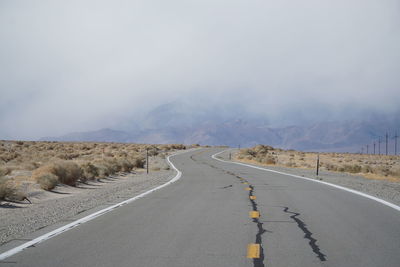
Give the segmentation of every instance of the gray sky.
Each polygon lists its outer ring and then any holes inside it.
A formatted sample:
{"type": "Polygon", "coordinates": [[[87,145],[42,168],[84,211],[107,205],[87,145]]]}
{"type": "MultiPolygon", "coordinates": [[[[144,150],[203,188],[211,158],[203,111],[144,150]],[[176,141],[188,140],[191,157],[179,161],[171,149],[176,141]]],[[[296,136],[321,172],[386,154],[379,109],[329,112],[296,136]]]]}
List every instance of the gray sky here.
{"type": "Polygon", "coordinates": [[[301,114],[302,118],[346,117],[347,111],[359,114],[370,110],[386,113],[397,111],[400,97],[400,0],[279,0],[184,0],[68,1],[0,0],[0,138],[32,138],[107,127],[125,119],[140,116],[155,106],[181,98],[194,99],[208,103],[236,103],[255,113],[264,114],[273,121],[301,114]]]}

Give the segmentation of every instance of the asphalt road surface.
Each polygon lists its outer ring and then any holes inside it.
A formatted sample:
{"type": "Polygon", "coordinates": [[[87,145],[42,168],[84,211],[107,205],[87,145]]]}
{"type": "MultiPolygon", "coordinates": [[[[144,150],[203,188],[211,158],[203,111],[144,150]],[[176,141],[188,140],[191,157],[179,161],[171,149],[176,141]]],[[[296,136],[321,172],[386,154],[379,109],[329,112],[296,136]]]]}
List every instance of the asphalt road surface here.
{"type": "Polygon", "coordinates": [[[39,266],[43,267],[84,266],[164,266],[168,267],[213,266],[308,266],[363,266],[400,266],[400,212],[370,199],[328,186],[280,174],[271,173],[248,167],[217,161],[210,156],[221,150],[213,148],[194,151],[175,156],[171,160],[183,173],[182,178],[177,182],[59,235],[27,249],[0,262],[0,266],[39,266]]]}

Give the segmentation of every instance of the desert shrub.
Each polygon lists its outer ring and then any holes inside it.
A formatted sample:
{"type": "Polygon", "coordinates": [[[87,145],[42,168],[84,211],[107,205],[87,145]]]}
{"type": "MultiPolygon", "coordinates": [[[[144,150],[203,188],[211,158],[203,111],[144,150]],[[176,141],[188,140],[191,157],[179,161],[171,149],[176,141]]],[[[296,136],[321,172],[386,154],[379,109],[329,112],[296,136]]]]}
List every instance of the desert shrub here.
{"type": "Polygon", "coordinates": [[[108,169],[109,175],[110,175],[114,174],[120,170],[120,166],[118,164],[116,159],[114,158],[105,158],[107,159],[103,160],[103,166],[104,166],[108,169]]]}
{"type": "Polygon", "coordinates": [[[384,176],[389,176],[390,172],[390,169],[388,167],[384,166],[379,166],[375,168],[373,172],[376,174],[384,176]]]}
{"type": "Polygon", "coordinates": [[[116,173],[117,172],[119,167],[117,165],[115,159],[112,159],[108,158],[110,159],[105,159],[96,161],[93,163],[97,169],[97,177],[100,178],[104,178],[111,175],[116,173]]]}
{"type": "Polygon", "coordinates": [[[167,145],[163,145],[162,147],[161,145],[161,150],[166,151],[170,151],[172,148],[171,147],[167,145]]]}
{"type": "Polygon", "coordinates": [[[249,156],[254,157],[256,156],[256,152],[250,149],[246,149],[248,148],[240,150],[240,152],[239,153],[245,156],[249,156]]]}
{"type": "Polygon", "coordinates": [[[88,180],[94,180],[98,175],[98,167],[93,164],[90,162],[85,162],[79,165],[82,171],[81,180],[85,181],[88,180]]]}
{"type": "Polygon", "coordinates": [[[16,190],[15,191],[15,187],[5,178],[6,177],[0,176],[0,200],[4,200],[8,199],[14,195],[16,190]]]}
{"type": "Polygon", "coordinates": [[[337,171],[338,169],[338,167],[336,165],[328,163],[326,163],[325,166],[326,170],[331,171],[337,171]]]}
{"type": "Polygon", "coordinates": [[[36,181],[40,186],[42,189],[47,190],[51,190],[55,188],[58,183],[58,177],[55,175],[51,173],[45,173],[35,177],[36,181]]]}
{"type": "Polygon", "coordinates": [[[284,165],[287,167],[296,167],[296,164],[294,162],[290,161],[291,162],[286,162],[284,165]]]}
{"type": "Polygon", "coordinates": [[[81,155],[78,153],[65,153],[57,155],[58,158],[65,160],[71,160],[75,158],[77,158],[81,155]]]}
{"type": "Polygon", "coordinates": [[[400,167],[395,167],[390,170],[390,175],[397,178],[400,178],[400,167]]]}
{"type": "Polygon", "coordinates": [[[131,172],[134,167],[135,166],[131,162],[126,159],[122,159],[120,165],[121,163],[121,171],[126,172],[131,172]]]}
{"type": "Polygon", "coordinates": [[[127,157],[128,155],[129,154],[125,151],[122,151],[118,153],[118,157],[127,157]]]}
{"type": "Polygon", "coordinates": [[[12,183],[12,181],[2,176],[0,176],[0,200],[19,201],[26,199],[26,195],[18,190],[16,186],[12,183]]]}
{"type": "Polygon", "coordinates": [[[0,167],[0,176],[4,176],[10,174],[12,172],[12,168],[8,167],[0,167]]]}
{"type": "Polygon", "coordinates": [[[186,149],[186,146],[182,144],[171,144],[173,145],[169,145],[171,149],[184,150],[186,149]]]}
{"type": "Polygon", "coordinates": [[[132,159],[132,163],[134,168],[144,168],[146,161],[144,157],[138,156],[132,159]]]}
{"type": "Polygon", "coordinates": [[[75,186],[77,181],[81,176],[82,175],[82,171],[76,163],[68,161],[60,161],[58,162],[51,163],[49,164],[41,167],[37,169],[32,173],[32,177],[35,179],[39,176],[50,173],[56,175],[58,178],[59,182],[65,184],[75,186]]]}
{"type": "Polygon", "coordinates": [[[150,148],[148,152],[149,156],[157,156],[159,153],[157,148],[152,148],[151,150],[150,148]]]}
{"type": "Polygon", "coordinates": [[[110,152],[106,152],[103,154],[107,157],[114,157],[114,154],[110,152]]]}
{"type": "Polygon", "coordinates": [[[21,155],[15,152],[11,151],[12,152],[6,152],[1,154],[0,156],[0,160],[5,161],[3,162],[8,162],[14,159],[15,159],[21,155]]]}
{"type": "Polygon", "coordinates": [[[276,164],[276,161],[274,157],[270,156],[269,155],[266,159],[266,162],[264,163],[272,165],[276,164]]]}
{"type": "Polygon", "coordinates": [[[364,165],[362,168],[362,172],[365,173],[372,173],[373,172],[373,168],[369,165],[364,165]]]}
{"type": "Polygon", "coordinates": [[[118,160],[120,159],[114,158],[110,158],[112,159],[108,159],[107,162],[109,165],[109,166],[112,170],[112,172],[113,174],[118,172],[122,171],[122,161],[118,160]]]}
{"type": "Polygon", "coordinates": [[[253,151],[257,153],[258,154],[267,154],[269,151],[274,149],[273,147],[265,145],[258,145],[250,149],[253,151]]]}
{"type": "Polygon", "coordinates": [[[81,169],[79,167],[76,163],[68,161],[63,161],[58,163],[57,162],[57,166],[55,175],[57,175],[59,179],[60,183],[66,184],[69,185],[75,185],[77,180],[81,177],[82,173],[81,169]]]}
{"type": "Polygon", "coordinates": [[[105,164],[97,163],[95,165],[98,171],[97,177],[100,178],[104,178],[110,175],[111,175],[111,173],[109,169],[105,164]]]}
{"type": "Polygon", "coordinates": [[[344,170],[344,172],[355,173],[360,173],[362,169],[363,168],[359,165],[356,164],[352,165],[345,165],[343,166],[344,170]]]}
{"type": "Polygon", "coordinates": [[[24,169],[31,171],[36,169],[41,166],[40,165],[40,164],[36,162],[28,162],[24,164],[24,169]]]}

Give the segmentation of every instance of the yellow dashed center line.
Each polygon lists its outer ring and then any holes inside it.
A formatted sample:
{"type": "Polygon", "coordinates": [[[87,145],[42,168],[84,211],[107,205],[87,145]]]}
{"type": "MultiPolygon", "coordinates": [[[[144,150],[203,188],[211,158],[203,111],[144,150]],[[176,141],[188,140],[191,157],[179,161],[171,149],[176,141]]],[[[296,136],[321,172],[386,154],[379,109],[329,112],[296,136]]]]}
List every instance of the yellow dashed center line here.
{"type": "Polygon", "coordinates": [[[260,258],[260,244],[256,244],[252,243],[250,244],[248,244],[247,249],[247,258],[260,258]]]}
{"type": "Polygon", "coordinates": [[[260,215],[259,211],[250,211],[249,213],[249,217],[252,218],[259,218],[260,216],[260,215]]]}
{"type": "Polygon", "coordinates": [[[252,188],[248,187],[244,189],[247,191],[250,191],[251,189],[252,188]]]}
{"type": "Polygon", "coordinates": [[[248,197],[252,200],[255,200],[256,198],[256,196],[250,196],[248,197]]]}

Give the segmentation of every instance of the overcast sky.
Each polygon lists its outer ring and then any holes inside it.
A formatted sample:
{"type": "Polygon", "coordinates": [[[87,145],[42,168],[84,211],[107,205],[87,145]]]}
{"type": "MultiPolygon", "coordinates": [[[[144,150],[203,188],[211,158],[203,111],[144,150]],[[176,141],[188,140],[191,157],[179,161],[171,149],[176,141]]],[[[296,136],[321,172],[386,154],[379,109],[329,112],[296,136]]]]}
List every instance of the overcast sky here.
{"type": "Polygon", "coordinates": [[[252,112],[264,114],[273,121],[285,116],[300,114],[304,117],[327,114],[342,116],[349,111],[361,113],[366,110],[391,113],[398,109],[400,98],[400,1],[395,0],[196,0],[62,1],[0,0],[0,138],[33,138],[103,128],[125,119],[141,115],[158,105],[184,98],[213,103],[237,103],[252,112]]]}

